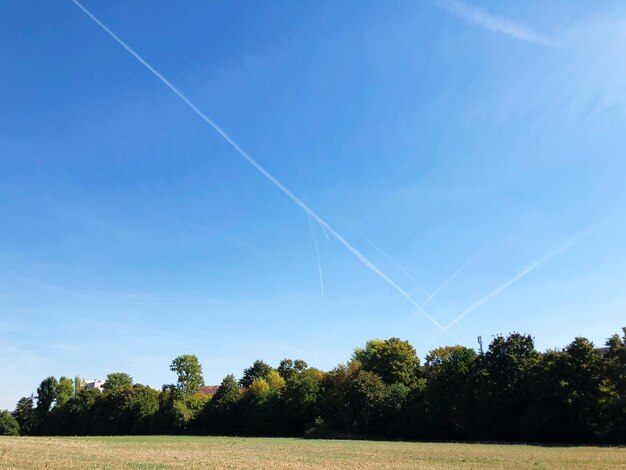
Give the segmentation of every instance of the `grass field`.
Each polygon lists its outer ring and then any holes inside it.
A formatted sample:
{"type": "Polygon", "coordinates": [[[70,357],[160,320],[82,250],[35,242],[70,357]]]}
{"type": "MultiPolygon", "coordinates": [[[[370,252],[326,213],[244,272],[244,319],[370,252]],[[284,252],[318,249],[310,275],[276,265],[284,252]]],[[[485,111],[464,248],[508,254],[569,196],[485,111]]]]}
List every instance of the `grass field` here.
{"type": "Polygon", "coordinates": [[[461,469],[480,468],[515,469],[522,468],[545,469],[626,469],[626,448],[592,447],[550,447],[514,445],[435,443],[312,440],[273,438],[184,437],[169,436],[134,436],[130,437],[74,437],[70,438],[44,437],[0,437],[0,468],[119,468],[142,469],[187,468],[324,468],[401,469],[406,468],[429,469],[461,469]]]}

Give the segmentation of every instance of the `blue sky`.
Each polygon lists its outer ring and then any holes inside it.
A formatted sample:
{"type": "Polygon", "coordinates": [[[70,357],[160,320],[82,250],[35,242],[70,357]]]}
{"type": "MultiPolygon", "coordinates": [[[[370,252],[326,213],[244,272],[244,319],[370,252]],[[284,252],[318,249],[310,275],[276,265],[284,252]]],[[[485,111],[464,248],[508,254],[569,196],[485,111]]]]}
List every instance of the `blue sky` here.
{"type": "Polygon", "coordinates": [[[49,374],[103,378],[108,372],[127,371],[138,381],[157,387],[175,380],[167,367],[174,356],[192,352],[202,360],[207,383],[218,383],[227,373],[237,373],[259,358],[276,365],[283,357],[301,358],[325,370],[347,359],[354,348],[375,337],[399,336],[410,341],[422,357],[435,346],[458,343],[474,347],[477,337],[517,331],[533,333],[540,349],[564,345],[580,334],[599,344],[626,324],[625,205],[626,6],[619,2],[278,2],[103,2],[84,0],[83,5],[140,54],[365,258],[359,259],[253,167],[153,75],[70,1],[1,1],[0,36],[0,408],[10,408],[49,374]],[[415,308],[435,292],[423,309],[443,327],[463,316],[445,332],[415,308]]]}

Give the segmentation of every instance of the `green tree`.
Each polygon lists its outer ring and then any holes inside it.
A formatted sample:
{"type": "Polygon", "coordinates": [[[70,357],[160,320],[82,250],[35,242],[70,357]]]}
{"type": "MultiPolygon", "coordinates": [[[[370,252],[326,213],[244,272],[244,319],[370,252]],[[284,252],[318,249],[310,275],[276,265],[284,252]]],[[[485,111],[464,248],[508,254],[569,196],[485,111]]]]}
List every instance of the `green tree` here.
{"type": "Polygon", "coordinates": [[[285,407],[287,423],[289,432],[295,434],[302,434],[313,425],[315,418],[320,414],[320,408],[319,404],[323,377],[325,375],[319,371],[307,371],[302,373],[292,375],[286,382],[284,393],[285,407]]]}
{"type": "Polygon", "coordinates": [[[352,361],[345,365],[341,364],[325,374],[321,382],[321,387],[319,401],[320,412],[324,428],[331,429],[337,432],[347,433],[352,432],[353,419],[349,408],[347,404],[347,398],[350,386],[352,376],[361,370],[359,361],[352,361]]]}
{"type": "Polygon", "coordinates": [[[237,402],[241,399],[241,393],[240,388],[232,374],[225,377],[221,383],[211,401],[211,406],[218,407],[228,407],[237,402]]]}
{"type": "Polygon", "coordinates": [[[278,371],[272,369],[264,378],[269,386],[272,393],[278,394],[282,392],[285,387],[286,383],[285,379],[280,375],[278,371]]]}
{"type": "Polygon", "coordinates": [[[564,349],[565,356],[564,379],[567,383],[567,398],[569,421],[571,433],[569,437],[573,440],[581,442],[586,442],[594,438],[594,433],[597,423],[598,409],[601,393],[602,371],[602,363],[600,354],[591,341],[582,337],[578,337],[564,349]]]}
{"type": "Polygon", "coordinates": [[[426,398],[429,406],[430,416],[429,422],[434,435],[438,438],[469,438],[474,417],[472,412],[474,403],[471,385],[471,378],[474,373],[477,355],[473,349],[460,346],[451,346],[432,350],[425,358],[425,376],[427,380],[426,398]]]}
{"type": "Polygon", "coordinates": [[[58,380],[55,408],[59,408],[65,405],[69,399],[73,396],[74,392],[74,385],[73,380],[63,376],[58,380]]]}
{"type": "Polygon", "coordinates": [[[251,367],[245,369],[242,377],[239,382],[240,386],[246,388],[250,386],[255,379],[265,378],[269,372],[273,370],[272,367],[267,364],[261,360],[256,360],[251,367]]]}
{"type": "Polygon", "coordinates": [[[159,391],[155,390],[150,387],[139,384],[132,385],[132,392],[130,395],[128,402],[128,406],[136,420],[145,419],[157,413],[159,406],[159,391]]]}
{"type": "Polygon", "coordinates": [[[539,356],[534,347],[534,341],[531,336],[513,333],[506,337],[500,335],[495,337],[490,344],[489,349],[477,364],[482,369],[478,371],[479,377],[479,387],[477,391],[480,397],[480,414],[486,422],[484,428],[487,437],[492,438],[514,440],[519,438],[520,423],[525,411],[530,405],[532,398],[532,373],[539,356]]]}
{"type": "Polygon", "coordinates": [[[606,343],[608,350],[605,356],[604,361],[602,392],[600,403],[601,416],[600,435],[604,440],[615,443],[624,442],[626,434],[626,327],[623,338],[616,334],[610,337],[606,343]]]}
{"type": "Polygon", "coordinates": [[[308,365],[305,361],[299,359],[295,360],[287,359],[283,359],[280,363],[277,369],[278,373],[286,380],[303,371],[307,369],[308,365]]]}
{"type": "Polygon", "coordinates": [[[355,431],[366,434],[376,433],[381,423],[381,419],[383,415],[385,399],[387,395],[387,388],[385,383],[376,373],[364,370],[360,370],[351,377],[347,397],[347,404],[356,425],[355,431]]]}
{"type": "Polygon", "coordinates": [[[191,431],[196,425],[195,420],[203,410],[211,397],[197,393],[181,397],[175,393],[170,404],[171,407],[168,411],[171,429],[176,433],[182,433],[191,431]]]}
{"type": "Polygon", "coordinates": [[[57,392],[58,382],[56,378],[51,376],[41,382],[37,390],[37,412],[41,417],[45,417],[49,412],[52,405],[57,397],[57,392]]]}
{"type": "Polygon", "coordinates": [[[262,401],[265,397],[269,395],[271,390],[269,385],[265,378],[256,378],[250,385],[247,390],[247,394],[255,401],[262,401]]]}
{"type": "Polygon", "coordinates": [[[92,389],[80,388],[75,394],[54,416],[55,433],[69,435],[89,435],[95,433],[94,425],[97,418],[96,413],[101,402],[102,395],[99,389],[92,389]]]}
{"type": "Polygon", "coordinates": [[[16,436],[20,434],[20,427],[18,422],[12,414],[6,410],[0,410],[0,435],[5,436],[16,436]]]}
{"type": "Polygon", "coordinates": [[[103,390],[107,391],[111,391],[120,390],[132,387],[133,383],[133,378],[129,374],[121,372],[114,373],[107,374],[107,378],[103,386],[103,390]]]}
{"type": "Polygon", "coordinates": [[[192,396],[204,382],[202,370],[202,366],[195,355],[186,354],[175,358],[170,365],[170,370],[176,373],[178,378],[176,388],[180,396],[192,396]]]}
{"type": "Polygon", "coordinates": [[[33,396],[28,397],[23,397],[18,400],[13,415],[18,422],[20,427],[20,433],[23,435],[30,435],[35,428],[35,421],[36,419],[33,406],[33,396]]]}
{"type": "Polygon", "coordinates": [[[359,362],[363,370],[375,373],[387,384],[391,384],[397,382],[402,383],[410,387],[414,386],[419,376],[419,367],[420,363],[415,350],[407,341],[402,341],[396,337],[385,340],[372,340],[368,341],[364,349],[356,349],[352,358],[359,362]]]}
{"type": "Polygon", "coordinates": [[[207,405],[207,412],[204,418],[203,428],[210,433],[215,434],[235,434],[241,432],[241,427],[239,412],[239,405],[242,399],[242,395],[241,390],[233,374],[225,377],[207,405]]]}
{"type": "Polygon", "coordinates": [[[82,379],[77,375],[76,375],[73,380],[74,380],[74,397],[83,387],[82,379]]]}

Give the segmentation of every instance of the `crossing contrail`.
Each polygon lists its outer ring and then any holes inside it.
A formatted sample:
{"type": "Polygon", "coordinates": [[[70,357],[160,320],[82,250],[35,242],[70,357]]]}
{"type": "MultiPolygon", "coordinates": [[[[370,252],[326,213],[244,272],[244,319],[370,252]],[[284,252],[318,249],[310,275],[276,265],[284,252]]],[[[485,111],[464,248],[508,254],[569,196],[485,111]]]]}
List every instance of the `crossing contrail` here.
{"type": "Polygon", "coordinates": [[[442,325],[417,303],[411,296],[371,262],[294,194],[259,163],[247,153],[244,149],[210,118],[203,112],[167,79],[120,38],[77,0],[70,0],[113,39],[163,83],[167,87],[195,113],[210,126],[262,175],[288,197],[309,216],[319,224],[325,231],[331,235],[351,253],[364,265],[398,292],[412,305],[442,331],[449,334],[446,328],[442,325]]]}
{"type": "Polygon", "coordinates": [[[589,230],[570,240],[532,263],[522,271],[506,282],[484,296],[465,310],[448,325],[446,327],[447,330],[457,323],[470,313],[476,310],[516,282],[524,277],[543,264],[547,261],[579,243],[590,235],[593,230],[589,230]]]}
{"type": "Polygon", "coordinates": [[[318,267],[319,278],[321,294],[321,299],[323,303],[324,300],[324,285],[323,276],[319,246],[317,240],[317,238],[314,232],[313,225],[310,217],[307,215],[307,220],[312,238],[315,248],[318,267]]]}
{"type": "MultiPolygon", "coordinates": [[[[321,262],[321,258],[319,246],[311,218],[307,214],[307,223],[309,230],[315,249],[316,258],[318,267],[319,281],[320,285],[321,299],[324,303],[324,289],[323,274],[321,262]]],[[[297,167],[300,177],[303,177],[302,169],[300,164],[300,160],[297,155],[293,148],[291,148],[291,152],[297,167]]],[[[328,235],[324,230],[324,228],[320,225],[318,225],[325,235],[327,239],[329,239],[328,235]]]]}
{"type": "Polygon", "coordinates": [[[373,242],[361,232],[353,226],[361,235],[369,245],[370,245],[383,256],[386,258],[397,268],[420,290],[427,296],[430,295],[428,290],[424,287],[401,265],[390,255],[384,251],[373,242]]]}
{"type": "MultiPolygon", "coordinates": [[[[361,235],[365,240],[369,244],[377,251],[391,262],[397,268],[419,289],[429,298],[433,296],[426,288],[413,277],[409,271],[405,268],[394,258],[379,247],[367,237],[358,229],[353,225],[349,223],[349,225],[361,235]]],[[[440,304],[433,300],[438,309],[442,311],[449,319],[453,319],[452,315],[440,304]]],[[[411,314],[410,320],[419,312],[415,311],[411,314]]],[[[423,302],[421,306],[423,308],[425,302],[423,302]]],[[[464,328],[460,325],[463,330],[464,328]]]]}
{"type": "Polygon", "coordinates": [[[471,261],[475,258],[477,254],[474,254],[469,258],[454,272],[434,291],[430,294],[428,296],[425,301],[421,303],[422,307],[423,307],[432,300],[433,300],[436,295],[447,286],[450,282],[456,278],[456,277],[467,265],[471,261]]]}

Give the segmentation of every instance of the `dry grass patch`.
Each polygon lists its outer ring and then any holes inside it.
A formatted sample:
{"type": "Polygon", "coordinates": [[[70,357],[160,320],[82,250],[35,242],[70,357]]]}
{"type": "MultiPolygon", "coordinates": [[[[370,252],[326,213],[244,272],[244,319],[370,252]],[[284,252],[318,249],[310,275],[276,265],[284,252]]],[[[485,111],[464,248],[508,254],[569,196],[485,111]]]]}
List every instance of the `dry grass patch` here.
{"type": "Polygon", "coordinates": [[[30,468],[70,469],[97,468],[160,469],[175,468],[258,469],[265,468],[288,469],[338,468],[385,469],[470,469],[474,468],[513,469],[523,468],[544,469],[626,469],[626,448],[594,447],[550,447],[515,445],[354,441],[314,440],[271,438],[192,437],[187,436],[127,436],[121,437],[0,437],[0,468],[30,468]]]}

